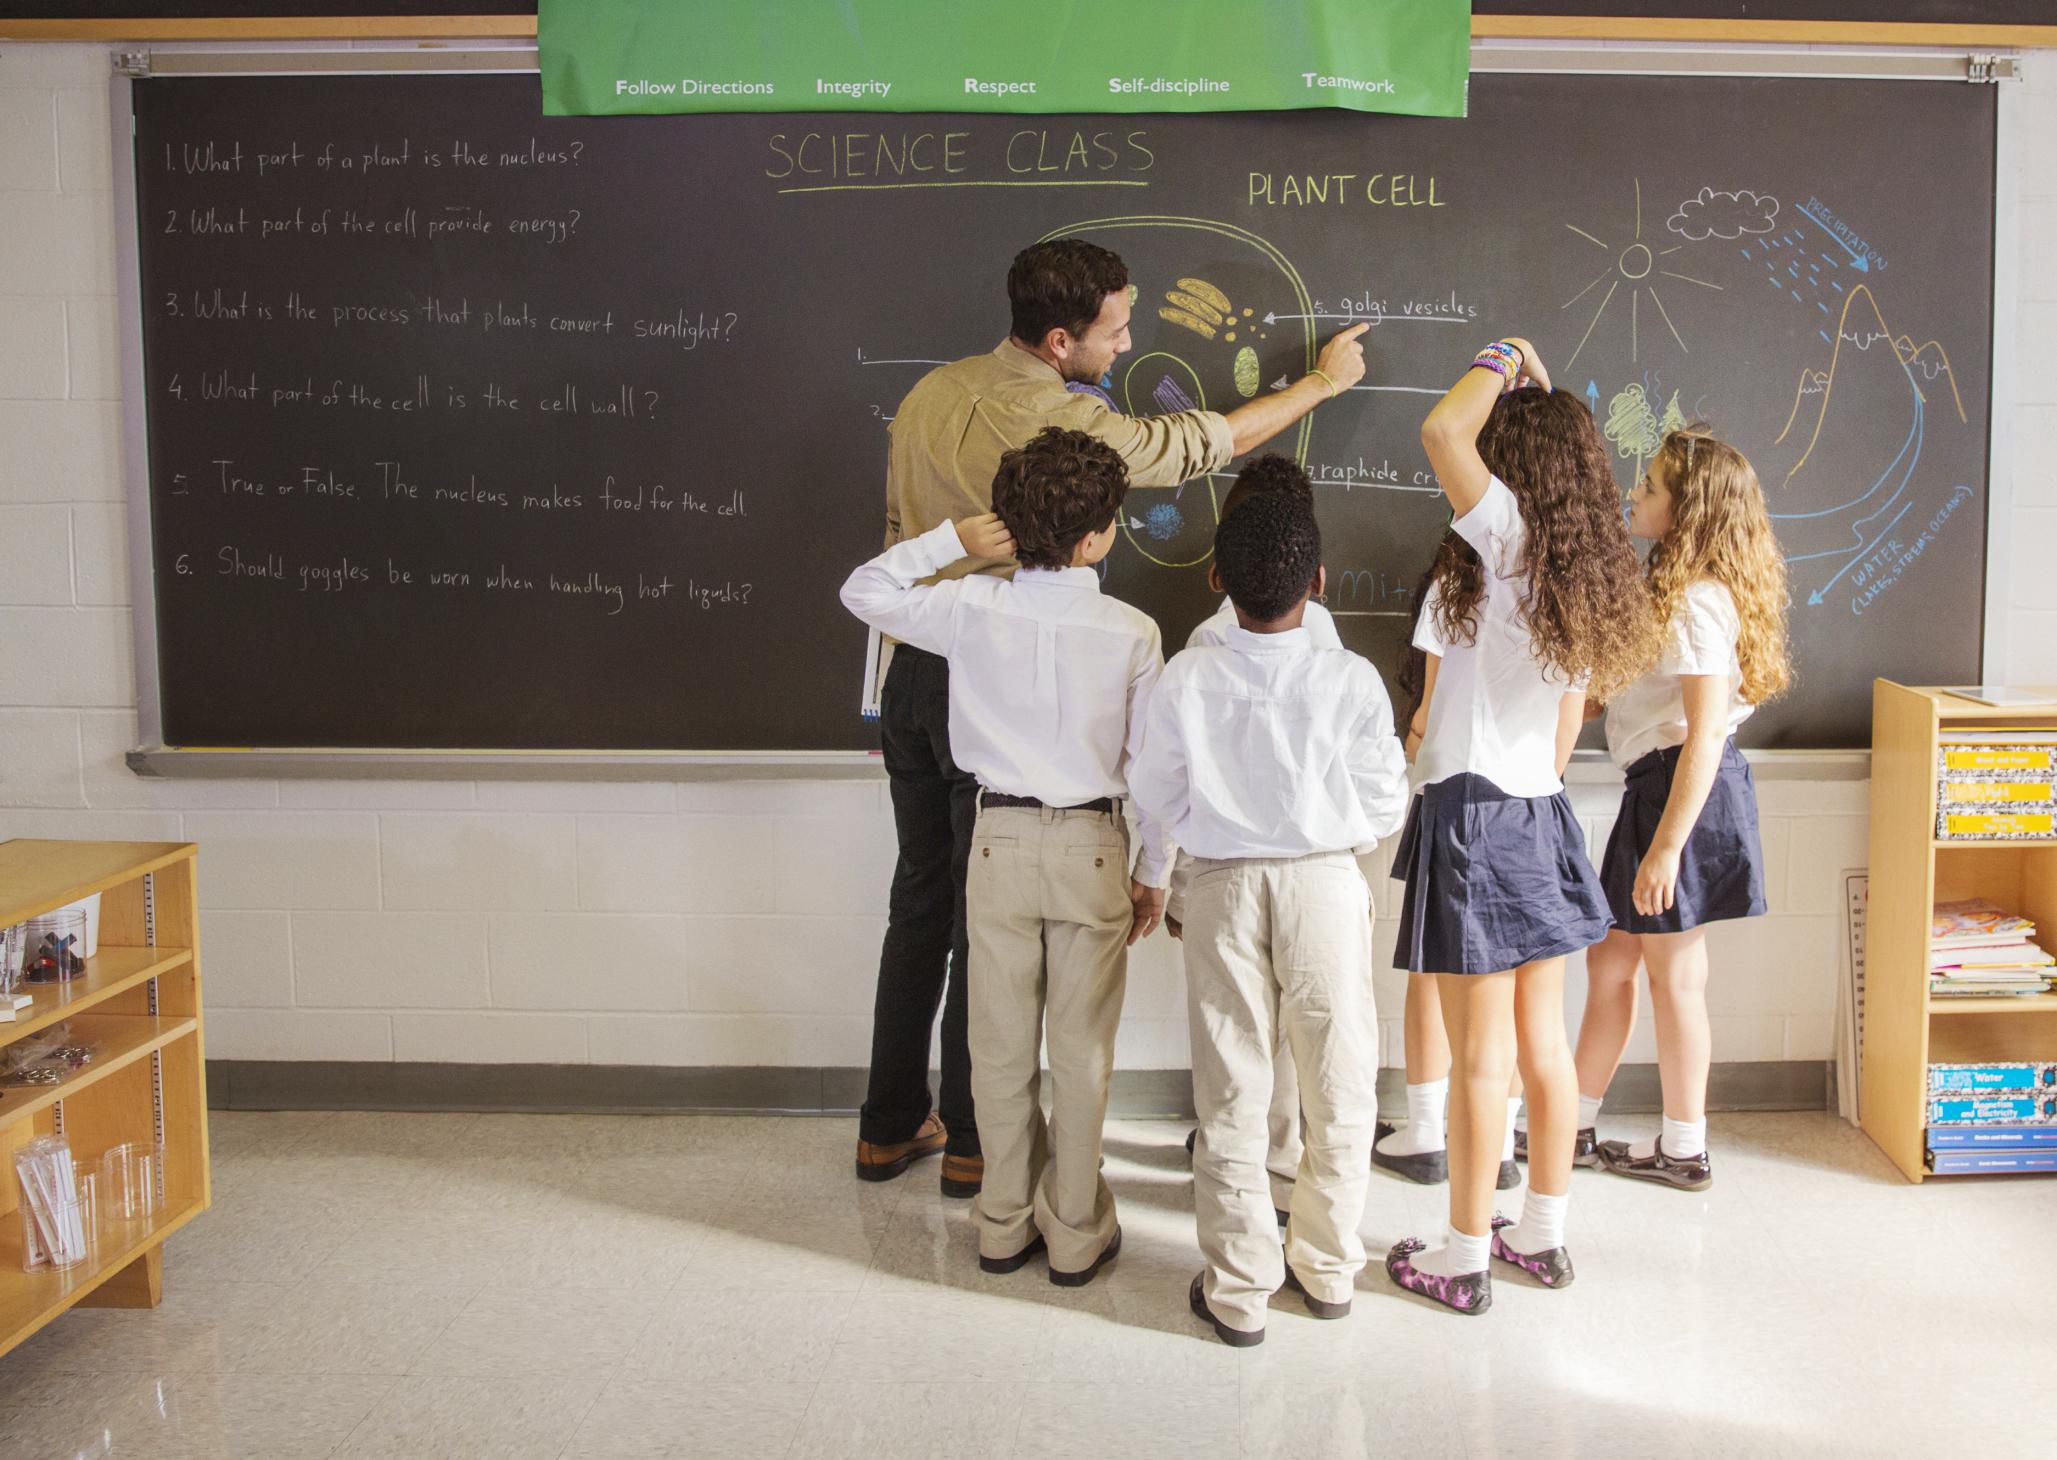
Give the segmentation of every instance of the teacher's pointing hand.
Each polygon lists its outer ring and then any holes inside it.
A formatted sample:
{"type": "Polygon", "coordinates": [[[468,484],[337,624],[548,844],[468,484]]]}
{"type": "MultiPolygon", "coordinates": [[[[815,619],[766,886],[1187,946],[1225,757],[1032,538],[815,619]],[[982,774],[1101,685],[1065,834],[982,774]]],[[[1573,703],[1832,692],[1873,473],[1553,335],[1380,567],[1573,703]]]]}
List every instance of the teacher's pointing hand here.
{"type": "Polygon", "coordinates": [[[1323,347],[1316,365],[1317,378],[1325,375],[1337,394],[1349,389],[1361,381],[1366,372],[1365,354],[1360,338],[1369,327],[1369,323],[1358,323],[1339,332],[1323,347]]]}

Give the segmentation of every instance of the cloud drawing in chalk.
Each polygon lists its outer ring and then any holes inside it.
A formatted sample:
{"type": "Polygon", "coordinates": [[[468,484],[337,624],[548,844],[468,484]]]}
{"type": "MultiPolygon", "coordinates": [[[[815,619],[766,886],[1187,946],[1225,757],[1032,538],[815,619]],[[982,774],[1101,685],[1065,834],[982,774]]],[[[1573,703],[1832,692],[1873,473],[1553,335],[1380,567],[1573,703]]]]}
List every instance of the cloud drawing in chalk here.
{"type": "Polygon", "coordinates": [[[1685,200],[1667,221],[1667,228],[1690,241],[1703,241],[1710,238],[1734,240],[1746,234],[1767,234],[1774,230],[1780,205],[1776,198],[1748,190],[1728,192],[1703,187],[1698,194],[1685,200]]]}

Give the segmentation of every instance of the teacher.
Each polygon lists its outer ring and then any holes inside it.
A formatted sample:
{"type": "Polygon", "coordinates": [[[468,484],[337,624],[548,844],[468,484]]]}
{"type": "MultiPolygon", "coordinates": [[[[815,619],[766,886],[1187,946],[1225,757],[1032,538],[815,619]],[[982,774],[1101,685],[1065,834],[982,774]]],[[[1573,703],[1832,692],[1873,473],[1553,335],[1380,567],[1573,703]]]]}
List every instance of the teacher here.
{"type": "MultiPolygon", "coordinates": [[[[1363,378],[1362,324],[1331,338],[1309,376],[1225,414],[1199,409],[1152,417],[1124,417],[1097,394],[1067,387],[1098,384],[1130,345],[1129,273],[1120,256],[1079,238],[1034,244],[1016,256],[1007,276],[1011,332],[993,351],[937,367],[914,386],[890,422],[885,541],[888,547],[947,521],[989,512],[998,459],[1049,426],[1087,432],[1119,452],[1134,486],[1172,486],[1227,465],[1363,378]]],[[[873,1182],[900,1176],[915,1160],[943,1152],[941,1190],[948,1197],[971,1198],[982,1185],[983,1163],[974,1114],[967,1035],[965,875],[976,808],[977,783],[951,759],[946,660],[908,645],[893,647],[882,692],[881,736],[899,847],[877,984],[869,1084],[860,1116],[856,1174],[873,1182]],[[928,1079],[930,1036],[939,1003],[943,1009],[940,1099],[932,1105],[928,1079]]],[[[966,558],[938,576],[1010,572],[1011,562],[966,558]]]]}

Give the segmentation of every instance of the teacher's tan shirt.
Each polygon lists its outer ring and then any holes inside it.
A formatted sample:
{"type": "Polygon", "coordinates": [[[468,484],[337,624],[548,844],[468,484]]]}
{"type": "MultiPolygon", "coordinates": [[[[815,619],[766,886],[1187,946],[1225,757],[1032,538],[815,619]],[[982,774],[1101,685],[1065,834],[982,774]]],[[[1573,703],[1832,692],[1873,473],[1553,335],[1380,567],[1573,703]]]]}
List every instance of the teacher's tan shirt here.
{"type": "MultiPolygon", "coordinates": [[[[903,401],[890,425],[885,546],[917,538],[941,523],[991,511],[991,487],[1002,453],[1020,447],[1047,425],[1085,432],[1113,447],[1126,464],[1132,486],[1173,486],[1226,465],[1234,455],[1232,434],[1223,414],[1202,409],[1157,416],[1127,416],[1112,410],[1096,395],[1070,391],[1054,367],[1006,339],[994,351],[937,367],[922,378],[903,401]]],[[[968,558],[940,571],[938,578],[957,578],[976,571],[1004,571],[1008,565],[968,558]]]]}

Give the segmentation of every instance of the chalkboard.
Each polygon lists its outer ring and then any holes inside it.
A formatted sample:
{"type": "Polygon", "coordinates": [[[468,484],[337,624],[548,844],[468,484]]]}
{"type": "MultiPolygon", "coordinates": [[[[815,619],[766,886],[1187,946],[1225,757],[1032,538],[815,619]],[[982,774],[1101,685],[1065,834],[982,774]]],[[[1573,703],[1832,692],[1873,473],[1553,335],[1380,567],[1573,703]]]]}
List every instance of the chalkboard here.
{"type": "MultiPolygon", "coordinates": [[[[859,710],[865,634],[836,603],[839,581],[881,541],[885,428],[902,396],[931,364],[989,349],[1005,334],[1004,270],[1015,249],[1045,235],[1084,234],[1123,253],[1138,287],[1134,342],[1111,386],[1123,410],[1226,407],[1304,371],[1319,340],[1352,319],[1374,319],[1366,385],[1278,441],[1316,476],[1333,590],[1347,642],[1392,669],[1414,583],[1447,516],[1417,441],[1420,416],[1489,335],[1526,332],[1605,425],[1626,487],[1666,418],[1706,418],[1756,460],[1792,562],[1798,686],[1747,727],[1756,746],[1839,747],[1866,743],[1871,676],[1957,683],[1980,666],[1991,297],[1994,89],[1957,83],[1477,75],[1465,122],[1325,112],[1166,117],[762,116],[545,120],[532,76],[152,78],[133,89],[155,607],[164,742],[179,745],[837,751],[876,743],[859,710]],[[1182,279],[1206,280],[1230,305],[1211,323],[1167,301],[1182,279]]],[[[1203,566],[1225,476],[1132,494],[1105,587],[1156,614],[1172,647],[1210,607],[1203,566]]]]}

